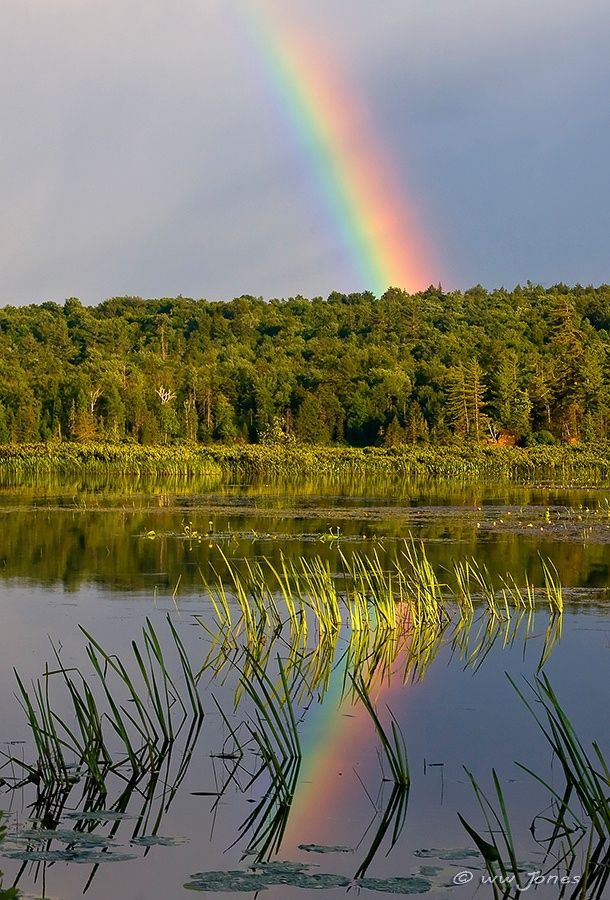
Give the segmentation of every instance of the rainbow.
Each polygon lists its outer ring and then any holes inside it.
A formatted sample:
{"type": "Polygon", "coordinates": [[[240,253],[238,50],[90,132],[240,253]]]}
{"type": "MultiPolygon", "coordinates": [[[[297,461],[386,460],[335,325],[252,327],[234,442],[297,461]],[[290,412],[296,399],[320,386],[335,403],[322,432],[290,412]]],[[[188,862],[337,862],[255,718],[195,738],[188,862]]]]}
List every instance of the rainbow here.
{"type": "MultiPolygon", "coordinates": [[[[303,750],[303,761],[298,784],[283,840],[283,847],[293,854],[298,843],[340,844],[350,837],[346,834],[355,824],[358,829],[362,823],[350,821],[350,809],[353,804],[354,778],[350,768],[356,763],[374,759],[373,778],[379,778],[376,750],[379,742],[369,714],[359,701],[354,705],[342,701],[345,674],[339,669],[335,669],[329,689],[321,705],[310,708],[303,750]]],[[[398,672],[390,680],[384,679],[378,682],[374,692],[375,704],[382,710],[387,702],[400,715],[408,690],[398,672]]]]}
{"type": "Polygon", "coordinates": [[[249,31],[254,37],[284,111],[307,155],[328,208],[333,226],[340,235],[363,287],[380,295],[391,285],[412,292],[426,288],[434,279],[430,276],[434,268],[421,236],[422,229],[413,202],[408,202],[390,159],[378,141],[353,91],[341,85],[336,72],[331,70],[317,42],[308,42],[301,27],[295,35],[273,14],[265,15],[258,4],[243,0],[240,5],[249,22],[249,31]]]}

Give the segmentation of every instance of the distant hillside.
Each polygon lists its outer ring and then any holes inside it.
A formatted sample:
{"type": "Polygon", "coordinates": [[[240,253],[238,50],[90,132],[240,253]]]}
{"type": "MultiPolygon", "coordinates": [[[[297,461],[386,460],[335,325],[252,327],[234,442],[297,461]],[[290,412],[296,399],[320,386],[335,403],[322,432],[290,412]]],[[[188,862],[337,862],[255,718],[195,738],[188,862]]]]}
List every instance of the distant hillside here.
{"type": "Polygon", "coordinates": [[[510,291],[475,289],[444,294],[440,288],[412,295],[391,288],[380,300],[369,294],[331,295],[327,300],[239,298],[227,303],[174,299],[113,298],[96,307],[84,307],[78,300],[0,309],[0,442],[50,440],[167,442],[177,440],[226,442],[295,439],[303,442],[395,445],[404,442],[494,441],[529,444],[607,439],[610,431],[610,287],[527,286],[510,291]]]}

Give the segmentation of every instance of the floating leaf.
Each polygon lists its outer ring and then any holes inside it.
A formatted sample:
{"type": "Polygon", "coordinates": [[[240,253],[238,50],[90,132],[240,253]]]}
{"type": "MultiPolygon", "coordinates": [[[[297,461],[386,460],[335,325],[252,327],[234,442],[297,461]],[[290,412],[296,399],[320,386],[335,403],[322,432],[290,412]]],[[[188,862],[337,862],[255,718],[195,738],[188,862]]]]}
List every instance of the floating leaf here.
{"type": "Polygon", "coordinates": [[[428,879],[418,876],[408,876],[383,879],[369,878],[359,879],[356,883],[358,887],[380,892],[402,894],[421,894],[426,893],[431,890],[432,884],[428,879]]]}
{"type": "Polygon", "coordinates": [[[262,863],[252,867],[250,871],[235,870],[224,872],[197,873],[191,876],[192,880],[183,886],[188,890],[203,892],[245,892],[260,891],[274,885],[286,885],[311,890],[328,890],[338,887],[349,887],[351,880],[343,876],[321,873],[309,874],[306,865],[290,862],[280,861],[271,863],[262,863]]]}
{"type": "Polygon", "coordinates": [[[294,886],[309,890],[329,890],[336,887],[347,887],[351,884],[350,879],[343,876],[328,874],[311,874],[302,873],[291,876],[287,876],[281,881],[272,883],[279,883],[287,885],[294,886]]]}
{"type": "Polygon", "coordinates": [[[113,810],[91,810],[89,811],[75,811],[67,813],[65,817],[69,819],[73,819],[93,821],[113,821],[125,819],[131,819],[135,817],[124,812],[113,810]]]}
{"type": "Polygon", "coordinates": [[[67,829],[29,829],[14,835],[11,839],[13,843],[41,843],[54,840],[66,844],[74,844],[83,847],[104,847],[115,846],[106,836],[67,829]]]}
{"type": "Polygon", "coordinates": [[[119,862],[136,859],[136,855],[125,853],[115,853],[76,848],[71,850],[28,850],[9,852],[4,854],[10,858],[24,861],[47,862],[57,862],[61,861],[82,864],[93,864],[119,862]]]}
{"type": "Polygon", "coordinates": [[[443,867],[436,866],[424,865],[419,867],[419,875],[426,877],[434,877],[438,875],[444,871],[443,867]]]}
{"type": "Polygon", "coordinates": [[[350,848],[343,846],[328,846],[313,844],[300,844],[299,849],[307,852],[319,854],[338,853],[349,853],[354,851],[350,848]]]}
{"type": "Polygon", "coordinates": [[[423,849],[414,851],[414,856],[421,858],[432,858],[450,861],[457,861],[467,859],[475,858],[479,856],[479,851],[472,849],[423,849]]]}
{"type": "Polygon", "coordinates": [[[262,862],[251,866],[251,870],[258,873],[259,872],[271,877],[290,874],[304,874],[310,867],[306,864],[287,861],[276,861],[272,862],[262,862]]]}
{"type": "Polygon", "coordinates": [[[260,874],[256,875],[250,872],[235,870],[237,871],[197,873],[191,876],[192,881],[183,885],[185,889],[200,892],[252,892],[265,890],[267,886],[264,876],[260,874]]]}
{"type": "Polygon", "coordinates": [[[182,837],[171,837],[156,835],[142,835],[131,840],[132,844],[148,847],[157,846],[176,846],[188,843],[189,839],[182,837]]]}

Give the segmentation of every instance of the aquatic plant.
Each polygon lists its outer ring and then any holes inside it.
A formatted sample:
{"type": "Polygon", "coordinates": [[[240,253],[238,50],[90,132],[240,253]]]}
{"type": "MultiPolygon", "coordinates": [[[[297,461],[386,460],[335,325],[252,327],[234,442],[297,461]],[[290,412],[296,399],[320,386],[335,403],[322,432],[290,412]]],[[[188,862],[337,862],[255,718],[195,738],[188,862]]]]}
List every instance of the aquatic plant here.
{"type": "Polygon", "coordinates": [[[293,696],[298,688],[296,681],[289,682],[283,662],[278,655],[277,662],[280,684],[275,686],[267,673],[266,667],[260,665],[257,659],[249,656],[250,668],[241,678],[245,691],[254,703],[254,712],[247,722],[247,726],[261,759],[261,765],[243,790],[247,791],[266,771],[270,778],[270,786],[241,826],[235,844],[243,839],[245,835],[250,834],[244,856],[254,855],[257,861],[265,860],[279,850],[288,820],[299,776],[302,755],[293,696]]]}
{"type": "Polygon", "coordinates": [[[92,688],[91,673],[84,674],[78,668],[64,668],[59,650],[53,647],[57,667],[52,669],[47,662],[43,678],[36,679],[29,690],[16,671],[18,695],[35,743],[38,758],[33,765],[10,756],[10,762],[26,772],[26,780],[47,785],[72,785],[84,775],[104,792],[107,774],[118,771],[127,763],[135,778],[162,758],[188,720],[201,722],[203,710],[197,687],[197,678],[181,639],[168,615],[167,621],[170,638],[182,676],[179,685],[170,671],[159,638],[151,622],[147,620],[142,632],[143,643],[131,642],[135,667],[140,676],[139,684],[120,657],[109,652],[90,634],[81,628],[87,640],[86,652],[97,680],[97,691],[92,688]],[[59,683],[65,687],[64,701],[72,713],[66,716],[63,706],[51,696],[51,685],[59,683]]]}
{"type": "Polygon", "coordinates": [[[35,881],[42,875],[42,894],[47,895],[44,889],[46,867],[57,860],[92,866],[82,892],[86,893],[101,864],[136,858],[134,853],[117,848],[122,838],[127,838],[131,848],[144,847],[144,855],[152,845],[161,844],[165,846],[183,841],[159,835],[162,822],[178,792],[188,770],[199,735],[200,723],[193,723],[181,744],[171,744],[149,769],[136,778],[125,779],[123,773],[109,773],[104,790],[90,778],[67,786],[60,784],[38,786],[34,802],[27,807],[30,827],[13,831],[10,836],[11,848],[6,855],[23,862],[15,880],[16,884],[28,865],[33,863],[35,881]],[[108,834],[99,832],[108,826],[108,834]],[[111,791],[115,799],[110,800],[111,791]]]}
{"type": "Polygon", "coordinates": [[[563,611],[563,592],[557,569],[551,560],[542,560],[542,566],[545,583],[545,588],[548,602],[552,612],[560,615],[563,611]]]}
{"type": "Polygon", "coordinates": [[[288,562],[283,558],[279,567],[267,559],[244,560],[241,570],[220,550],[226,568],[224,576],[213,569],[215,580],[203,580],[204,590],[212,606],[214,620],[206,622],[201,616],[199,622],[219,647],[228,651],[239,647],[239,636],[243,631],[250,650],[280,631],[288,623],[293,648],[306,647],[311,617],[317,628],[318,638],[322,643],[347,624],[352,633],[373,631],[416,632],[424,629],[441,630],[452,620],[452,606],[456,607],[465,627],[470,626],[476,607],[482,603],[490,619],[510,620],[514,610],[533,612],[539,597],[545,596],[553,615],[561,615],[563,608],[562,589],[557,571],[551,562],[542,560],[545,585],[544,591],[536,591],[526,576],[522,587],[510,573],[500,580],[500,588],[495,587],[485,567],[470,558],[456,562],[453,568],[455,588],[440,582],[427,556],[424,544],[411,538],[403,542],[390,568],[385,571],[376,550],[369,556],[354,550],[349,556],[343,550],[339,551],[342,567],[341,578],[333,578],[327,561],[318,556],[288,562]]]}
{"type": "MultiPolygon", "coordinates": [[[[593,743],[593,759],[586,751],[575,729],[560,703],[547,676],[543,672],[532,685],[534,697],[543,710],[543,716],[536,710],[513,681],[509,679],[523,702],[534,717],[562,768],[566,784],[566,793],[560,798],[548,783],[537,776],[533,776],[547,788],[560,803],[556,823],[557,828],[563,826],[566,816],[571,808],[570,801],[573,794],[583,812],[576,818],[581,827],[590,825],[601,840],[610,841],[610,770],[598,743],[593,743]]],[[[526,771],[530,771],[527,767],[520,765],[526,771]]]]}
{"type": "MultiPolygon", "coordinates": [[[[19,893],[15,887],[3,888],[3,876],[0,870],[0,900],[18,900],[19,893]]],[[[2,824],[4,813],[0,811],[0,845],[4,841],[6,834],[6,827],[2,824]]]]}
{"type": "Polygon", "coordinates": [[[362,679],[352,677],[352,681],[355,692],[370,716],[372,720],[381,743],[384,754],[389,765],[393,780],[396,785],[403,788],[408,788],[410,784],[410,775],[406,743],[398,722],[391,710],[387,707],[390,718],[390,733],[383,727],[371,699],[369,689],[362,679]]]}
{"type": "MultiPolygon", "coordinates": [[[[542,672],[530,686],[536,708],[509,676],[509,681],[528,710],[532,714],[561,768],[564,780],[563,787],[549,781],[521,763],[516,764],[543,786],[550,799],[550,806],[534,818],[530,830],[534,840],[545,850],[542,865],[554,870],[562,864],[568,876],[577,869],[578,876],[573,883],[577,884],[571,896],[599,900],[605,895],[610,877],[610,768],[599,745],[594,741],[592,756],[588,753],[560,702],[547,676],[542,672]]],[[[471,773],[466,770],[484,815],[486,829],[484,835],[475,829],[460,815],[461,822],[476,844],[483,856],[490,875],[500,873],[510,887],[504,896],[520,896],[523,868],[518,859],[506,802],[498,776],[493,770],[495,803],[487,797],[471,773]]]]}
{"type": "Polygon", "coordinates": [[[385,856],[387,856],[396,845],[403,831],[406,821],[409,799],[409,788],[396,784],[392,788],[390,795],[380,817],[376,814],[375,819],[380,819],[366,854],[355,874],[355,879],[363,879],[382,845],[386,835],[390,834],[389,846],[385,856]]]}
{"type": "Polygon", "coordinates": [[[251,665],[247,673],[242,676],[243,687],[254,703],[257,728],[251,730],[262,757],[266,764],[274,770],[278,770],[278,760],[301,758],[301,751],[296,716],[293,700],[294,685],[289,685],[284,666],[278,655],[277,662],[280,679],[280,686],[274,685],[266,671],[266,667],[260,665],[257,659],[248,653],[247,658],[251,665]]]}
{"type": "Polygon", "coordinates": [[[396,566],[400,581],[404,580],[406,591],[401,593],[401,599],[405,599],[410,605],[416,624],[431,622],[440,626],[448,617],[445,607],[445,602],[443,594],[443,587],[439,582],[432,566],[428,559],[423,541],[417,543],[412,536],[409,540],[405,541],[401,553],[401,557],[406,563],[406,570],[398,560],[396,566]]]}
{"type": "Polygon", "coordinates": [[[200,474],[240,476],[257,474],[284,476],[311,474],[321,476],[351,473],[462,479],[500,478],[529,481],[552,477],[562,481],[580,479],[600,481],[610,475],[606,446],[544,446],[525,448],[475,445],[438,447],[407,444],[391,448],[369,447],[362,448],[282,444],[198,445],[194,444],[152,445],[93,442],[86,443],[52,442],[20,445],[0,445],[0,478],[33,476],[41,472],[68,474],[86,469],[92,471],[110,469],[135,475],[150,473],[191,475],[200,474]]]}
{"type": "Polygon", "coordinates": [[[219,476],[223,470],[210,456],[196,453],[189,446],[144,446],[136,444],[82,443],[55,443],[44,444],[6,445],[0,447],[0,473],[27,475],[45,471],[69,474],[84,469],[91,472],[106,470],[138,476],[144,474],[175,475],[205,474],[219,476]]]}

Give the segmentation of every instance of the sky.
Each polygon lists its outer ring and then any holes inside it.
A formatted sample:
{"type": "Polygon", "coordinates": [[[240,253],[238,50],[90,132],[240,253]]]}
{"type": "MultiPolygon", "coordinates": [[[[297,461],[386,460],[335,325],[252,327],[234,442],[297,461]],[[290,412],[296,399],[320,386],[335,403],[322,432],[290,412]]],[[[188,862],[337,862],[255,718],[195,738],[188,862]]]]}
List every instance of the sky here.
{"type": "MultiPolygon", "coordinates": [[[[88,304],[113,296],[184,296],[226,299],[243,294],[276,297],[376,289],[359,263],[363,248],[353,244],[329,198],[329,186],[314,158],[316,103],[324,99],[325,85],[349,107],[351,145],[333,158],[332,177],[350,186],[349,165],[366,149],[369,165],[382,181],[385,200],[407,223],[396,236],[406,256],[414,259],[412,283],[395,285],[415,290],[440,281],[445,288],[512,287],[518,283],[600,283],[610,281],[610,4],[601,0],[204,0],[2,0],[0,15],[0,304],[23,304],[76,296],[88,304]],[[303,60],[323,84],[307,119],[290,99],[305,79],[303,60]],[[285,73],[269,62],[274,53],[288,60],[285,73]]],[[[350,212],[366,231],[372,203],[356,201],[350,212]]],[[[386,265],[381,277],[394,284],[399,269],[386,265]]],[[[384,240],[371,237],[373,256],[384,240]]]]}

